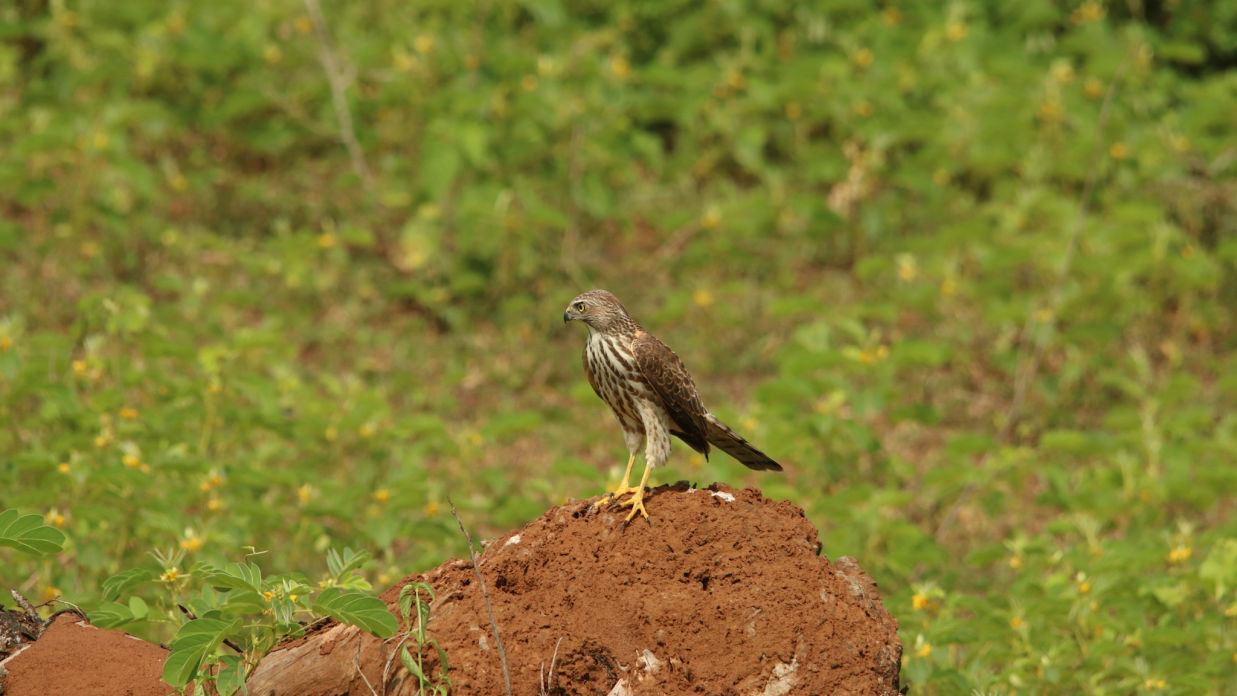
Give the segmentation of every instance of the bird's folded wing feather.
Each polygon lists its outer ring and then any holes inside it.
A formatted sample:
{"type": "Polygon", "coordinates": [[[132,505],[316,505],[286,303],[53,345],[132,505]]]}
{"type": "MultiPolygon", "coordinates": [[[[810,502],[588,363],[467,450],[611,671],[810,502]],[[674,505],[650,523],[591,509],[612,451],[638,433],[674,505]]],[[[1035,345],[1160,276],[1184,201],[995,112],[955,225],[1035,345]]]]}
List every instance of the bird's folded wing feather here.
{"type": "Polygon", "coordinates": [[[706,409],[685,366],[675,353],[658,339],[645,333],[633,342],[633,351],[637,367],[654,393],[659,397],[665,410],[677,427],[675,434],[694,449],[707,455],[708,451],[706,409]]]}

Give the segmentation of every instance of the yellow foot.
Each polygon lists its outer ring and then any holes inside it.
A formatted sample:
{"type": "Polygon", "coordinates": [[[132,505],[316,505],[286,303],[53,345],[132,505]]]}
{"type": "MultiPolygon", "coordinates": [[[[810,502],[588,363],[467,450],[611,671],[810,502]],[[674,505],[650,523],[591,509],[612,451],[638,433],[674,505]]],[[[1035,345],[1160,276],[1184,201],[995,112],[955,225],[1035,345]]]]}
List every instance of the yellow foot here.
{"type": "Polygon", "coordinates": [[[644,491],[643,487],[635,489],[634,495],[626,501],[614,504],[616,508],[631,507],[631,511],[624,520],[624,528],[638,514],[643,516],[647,521],[648,515],[643,503],[644,491]]]}
{"type": "Polygon", "coordinates": [[[623,496],[636,491],[636,488],[626,485],[621,485],[613,491],[606,493],[598,500],[593,503],[590,507],[592,511],[596,511],[606,506],[616,503],[617,499],[623,496]]]}

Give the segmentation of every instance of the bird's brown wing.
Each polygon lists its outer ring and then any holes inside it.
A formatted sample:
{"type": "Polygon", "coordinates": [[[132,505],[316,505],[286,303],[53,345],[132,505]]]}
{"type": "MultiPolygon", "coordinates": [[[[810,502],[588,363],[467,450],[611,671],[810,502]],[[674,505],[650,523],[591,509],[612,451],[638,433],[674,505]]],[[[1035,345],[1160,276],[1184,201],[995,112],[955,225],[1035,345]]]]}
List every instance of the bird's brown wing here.
{"type": "Polygon", "coordinates": [[[632,345],[636,365],[653,392],[658,396],[671,420],[671,432],[694,449],[707,457],[709,452],[707,412],[699,396],[691,377],[680,359],[668,346],[649,334],[642,332],[632,345]]]}

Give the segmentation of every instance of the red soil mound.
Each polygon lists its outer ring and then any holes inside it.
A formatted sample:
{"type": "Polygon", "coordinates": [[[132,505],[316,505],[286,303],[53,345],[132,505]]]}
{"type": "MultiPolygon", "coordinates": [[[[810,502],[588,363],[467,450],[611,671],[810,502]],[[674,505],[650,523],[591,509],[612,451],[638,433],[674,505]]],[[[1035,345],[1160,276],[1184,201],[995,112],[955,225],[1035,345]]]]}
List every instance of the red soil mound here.
{"type": "Polygon", "coordinates": [[[0,664],[0,692],[6,696],[164,696],[175,691],[161,680],[162,668],[168,654],[167,650],[119,631],[97,628],[74,616],[64,613],[34,642],[21,647],[0,664]]]}
{"type": "MultiPolygon", "coordinates": [[[[751,489],[739,491],[723,486],[693,491],[682,485],[656,488],[646,500],[653,525],[636,521],[624,530],[618,513],[587,514],[588,500],[554,508],[522,529],[490,542],[479,560],[507,658],[514,693],[556,696],[691,693],[748,695],[813,694],[896,694],[901,652],[894,618],[880,604],[875,585],[849,557],[832,564],[821,556],[816,531],[796,505],[772,502],[751,489]]],[[[381,693],[416,693],[415,684],[395,666],[382,679],[389,649],[339,625],[270,654],[249,684],[262,694],[369,694],[366,679],[381,693]]],[[[430,582],[437,598],[427,630],[447,652],[455,693],[482,696],[505,694],[504,678],[484,599],[469,561],[451,561],[430,572],[405,579],[430,582]]],[[[437,670],[436,659],[428,650],[426,672],[437,670]]],[[[383,595],[394,604],[399,584],[383,595]]]]}

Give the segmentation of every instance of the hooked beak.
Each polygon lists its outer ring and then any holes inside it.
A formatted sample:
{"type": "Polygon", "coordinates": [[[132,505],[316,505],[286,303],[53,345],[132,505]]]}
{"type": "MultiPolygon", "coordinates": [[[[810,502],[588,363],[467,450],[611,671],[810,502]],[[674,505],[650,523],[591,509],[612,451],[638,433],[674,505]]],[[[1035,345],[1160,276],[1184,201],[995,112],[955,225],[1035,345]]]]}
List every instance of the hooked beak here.
{"type": "Polygon", "coordinates": [[[569,310],[564,312],[563,316],[563,320],[564,324],[575,318],[573,314],[569,310]]]}

